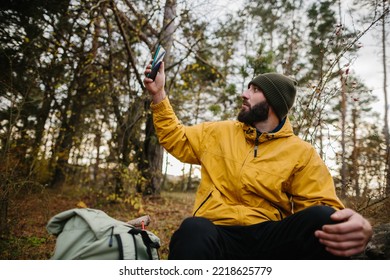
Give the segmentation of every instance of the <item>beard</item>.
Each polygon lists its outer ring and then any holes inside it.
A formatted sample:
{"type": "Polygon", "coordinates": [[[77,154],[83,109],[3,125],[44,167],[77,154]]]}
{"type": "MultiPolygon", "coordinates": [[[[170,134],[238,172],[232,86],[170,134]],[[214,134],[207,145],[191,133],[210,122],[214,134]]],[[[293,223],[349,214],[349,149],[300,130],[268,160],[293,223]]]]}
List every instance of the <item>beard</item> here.
{"type": "Polygon", "coordinates": [[[238,121],[242,122],[249,125],[254,126],[255,123],[265,121],[268,119],[269,109],[269,105],[266,101],[262,101],[249,108],[249,111],[244,108],[242,108],[237,117],[238,121]]]}

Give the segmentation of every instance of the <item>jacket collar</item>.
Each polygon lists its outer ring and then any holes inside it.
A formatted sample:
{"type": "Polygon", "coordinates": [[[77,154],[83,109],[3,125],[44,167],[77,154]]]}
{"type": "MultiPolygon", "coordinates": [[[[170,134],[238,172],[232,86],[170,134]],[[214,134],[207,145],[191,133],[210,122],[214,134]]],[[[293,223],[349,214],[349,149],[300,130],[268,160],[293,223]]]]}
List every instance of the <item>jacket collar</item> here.
{"type": "Polygon", "coordinates": [[[252,142],[255,142],[256,138],[259,143],[265,142],[272,139],[279,138],[288,137],[293,135],[293,131],[291,123],[288,117],[286,117],[285,121],[280,123],[273,131],[269,132],[261,132],[259,131],[254,127],[247,124],[241,123],[245,136],[246,139],[252,142]]]}

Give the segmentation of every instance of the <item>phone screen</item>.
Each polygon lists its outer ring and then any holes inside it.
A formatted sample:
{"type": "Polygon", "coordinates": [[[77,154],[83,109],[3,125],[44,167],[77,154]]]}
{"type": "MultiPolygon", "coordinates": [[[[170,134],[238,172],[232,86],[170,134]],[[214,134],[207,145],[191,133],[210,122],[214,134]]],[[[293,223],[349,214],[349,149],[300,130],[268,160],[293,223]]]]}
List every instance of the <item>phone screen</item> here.
{"type": "Polygon", "coordinates": [[[149,73],[148,78],[155,80],[157,73],[162,62],[166,52],[164,48],[160,45],[159,44],[154,55],[152,65],[152,71],[149,73]]]}

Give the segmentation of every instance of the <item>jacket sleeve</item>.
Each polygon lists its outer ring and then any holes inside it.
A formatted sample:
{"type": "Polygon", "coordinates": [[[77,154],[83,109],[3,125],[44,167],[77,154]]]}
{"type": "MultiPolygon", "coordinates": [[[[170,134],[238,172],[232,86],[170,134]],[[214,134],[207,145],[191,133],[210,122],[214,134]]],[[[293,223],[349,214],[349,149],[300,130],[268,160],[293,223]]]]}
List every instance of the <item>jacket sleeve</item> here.
{"type": "Polygon", "coordinates": [[[184,126],[177,118],[167,97],[164,100],[157,104],[152,104],[151,107],[153,114],[153,121],[160,144],[171,154],[180,161],[192,164],[200,164],[200,151],[203,128],[202,130],[203,125],[201,124],[193,126],[184,126]]]}
{"type": "Polygon", "coordinates": [[[333,179],[327,167],[313,147],[309,154],[307,163],[296,172],[294,173],[290,187],[289,193],[291,194],[292,205],[295,213],[297,212],[311,206],[318,205],[326,205],[334,208],[338,210],[344,208],[344,206],[337,196],[336,193],[333,179]]]}

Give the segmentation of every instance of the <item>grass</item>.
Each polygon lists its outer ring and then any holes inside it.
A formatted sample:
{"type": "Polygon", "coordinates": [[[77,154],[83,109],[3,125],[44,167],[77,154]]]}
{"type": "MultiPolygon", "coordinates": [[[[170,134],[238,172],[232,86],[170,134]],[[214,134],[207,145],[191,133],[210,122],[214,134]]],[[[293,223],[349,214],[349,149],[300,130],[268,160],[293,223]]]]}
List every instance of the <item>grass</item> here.
{"type": "Polygon", "coordinates": [[[63,211],[81,206],[103,210],[110,216],[119,220],[127,221],[143,215],[150,215],[152,223],[146,228],[156,234],[161,239],[161,247],[159,251],[160,259],[167,259],[170,238],[183,219],[191,214],[194,197],[194,193],[172,193],[164,192],[159,196],[120,202],[109,201],[102,196],[92,191],[75,187],[68,187],[59,191],[48,189],[37,192],[32,192],[12,198],[8,214],[10,230],[10,234],[0,238],[0,260],[49,260],[55,248],[56,238],[47,232],[46,225],[51,217],[63,211]]]}

